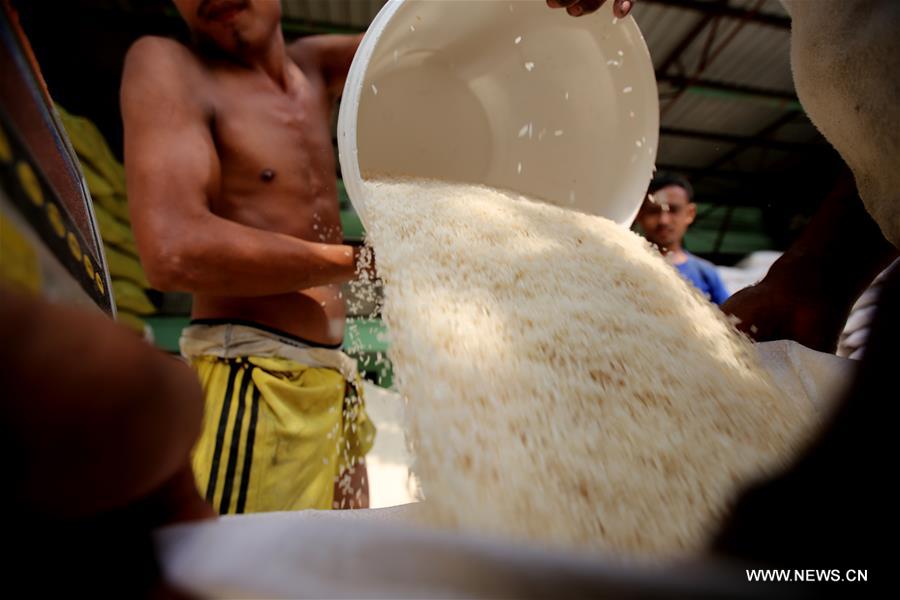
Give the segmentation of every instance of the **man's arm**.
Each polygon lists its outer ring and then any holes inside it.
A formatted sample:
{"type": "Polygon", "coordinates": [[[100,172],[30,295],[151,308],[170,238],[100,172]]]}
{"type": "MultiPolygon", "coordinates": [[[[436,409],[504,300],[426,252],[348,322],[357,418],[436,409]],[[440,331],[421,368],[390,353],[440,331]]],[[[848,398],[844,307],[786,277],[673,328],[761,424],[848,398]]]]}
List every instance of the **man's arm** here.
{"type": "Polygon", "coordinates": [[[848,170],[798,239],[780,259],[774,263],[762,281],[735,294],[721,308],[740,319],[738,327],[758,341],[790,339],[816,350],[833,353],[854,302],[880,272],[886,268],[898,255],[897,249],[887,242],[858,197],[852,177],[848,170]]]}
{"type": "Polygon", "coordinates": [[[320,35],[301,38],[290,44],[287,50],[289,57],[306,72],[313,72],[320,73],[332,100],[336,100],[342,93],[345,81],[354,56],[363,36],[364,35],[320,35]]]}
{"type": "Polygon", "coordinates": [[[143,38],[132,47],[126,59],[121,94],[121,103],[125,132],[125,157],[132,222],[142,262],[152,284],[159,289],[215,295],[252,296],[284,293],[353,279],[355,263],[351,246],[315,243],[277,233],[260,230],[218,217],[210,211],[209,199],[219,194],[220,166],[209,125],[211,115],[201,100],[202,74],[188,51],[173,41],[157,38],[143,38]]]}
{"type": "Polygon", "coordinates": [[[8,481],[13,502],[41,516],[59,519],[79,518],[123,507],[158,490],[166,496],[164,520],[212,516],[196,492],[188,467],[189,453],[199,433],[203,406],[201,389],[196,376],[185,364],[155,349],[99,313],[53,305],[41,299],[0,289],[0,359],[5,367],[0,372],[3,454],[12,466],[8,481]]]}

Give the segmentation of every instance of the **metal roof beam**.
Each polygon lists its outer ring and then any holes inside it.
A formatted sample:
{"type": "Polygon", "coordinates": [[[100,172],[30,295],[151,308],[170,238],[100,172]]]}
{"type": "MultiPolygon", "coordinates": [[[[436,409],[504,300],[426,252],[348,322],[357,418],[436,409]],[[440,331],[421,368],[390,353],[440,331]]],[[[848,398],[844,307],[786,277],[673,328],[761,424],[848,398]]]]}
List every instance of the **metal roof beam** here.
{"type": "Polygon", "coordinates": [[[802,149],[821,147],[821,144],[804,142],[796,142],[773,140],[766,137],[736,135],[732,134],[687,129],[663,126],[660,130],[660,135],[685,138],[709,142],[735,144],[744,147],[764,147],[778,150],[791,151],[802,149]]]}
{"type": "Polygon", "coordinates": [[[711,179],[724,180],[735,182],[745,182],[754,180],[759,178],[759,174],[737,171],[716,170],[711,171],[704,167],[673,164],[667,163],[657,163],[656,166],[658,171],[670,171],[680,173],[690,178],[693,176],[702,174],[711,179]]]}
{"type": "Polygon", "coordinates": [[[692,82],[689,78],[680,76],[662,75],[656,78],[660,83],[666,83],[678,88],[687,88],[687,92],[716,97],[731,98],[761,102],[780,108],[796,110],[802,110],[802,106],[794,93],[789,91],[774,90],[713,80],[699,79],[692,82]]]}
{"type": "Polygon", "coordinates": [[[692,10],[715,16],[720,16],[733,19],[744,19],[757,24],[790,31],[790,18],[770,13],[757,13],[721,4],[696,0],[641,0],[639,4],[656,4],[669,7],[687,10],[692,10]]]}

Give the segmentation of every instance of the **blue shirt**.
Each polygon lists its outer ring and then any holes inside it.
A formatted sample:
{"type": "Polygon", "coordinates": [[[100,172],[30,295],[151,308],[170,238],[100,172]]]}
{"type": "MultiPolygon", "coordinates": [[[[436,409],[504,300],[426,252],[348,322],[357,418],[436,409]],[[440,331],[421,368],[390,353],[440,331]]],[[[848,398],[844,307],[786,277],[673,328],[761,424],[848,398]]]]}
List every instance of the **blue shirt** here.
{"type": "Polygon", "coordinates": [[[685,251],[687,261],[675,266],[681,275],[691,283],[715,304],[720,305],[730,296],[724,285],[713,264],[695,256],[685,251]]]}

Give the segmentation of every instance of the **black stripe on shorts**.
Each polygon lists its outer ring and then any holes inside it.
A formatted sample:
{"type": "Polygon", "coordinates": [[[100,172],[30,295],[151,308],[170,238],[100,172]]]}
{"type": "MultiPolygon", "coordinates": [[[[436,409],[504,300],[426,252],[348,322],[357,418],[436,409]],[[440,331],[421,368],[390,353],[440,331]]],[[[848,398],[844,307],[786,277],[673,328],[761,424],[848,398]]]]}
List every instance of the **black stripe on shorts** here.
{"type": "Polygon", "coordinates": [[[248,429],[242,477],[236,510],[237,513],[243,513],[245,509],[246,501],[250,478],[250,473],[252,466],[252,461],[257,421],[258,417],[260,392],[258,388],[254,385],[252,401],[250,420],[248,429]]]}
{"type": "Polygon", "coordinates": [[[228,460],[227,464],[219,513],[224,515],[228,513],[233,488],[238,456],[240,447],[240,437],[242,428],[243,418],[246,406],[246,398],[247,388],[252,379],[252,373],[250,369],[245,369],[245,371],[237,399],[238,403],[231,441],[228,460]]]}
{"type": "Polygon", "coordinates": [[[227,426],[228,416],[230,411],[231,401],[235,378],[238,373],[241,369],[241,365],[234,361],[230,361],[229,366],[229,373],[220,417],[216,437],[214,451],[206,493],[206,499],[211,505],[214,498],[218,472],[227,426]]]}

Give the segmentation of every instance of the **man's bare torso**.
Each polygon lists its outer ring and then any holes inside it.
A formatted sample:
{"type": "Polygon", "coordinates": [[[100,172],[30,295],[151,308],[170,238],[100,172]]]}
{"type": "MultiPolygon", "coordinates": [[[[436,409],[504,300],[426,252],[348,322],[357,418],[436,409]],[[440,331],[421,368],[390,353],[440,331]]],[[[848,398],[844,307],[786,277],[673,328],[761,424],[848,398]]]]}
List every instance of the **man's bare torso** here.
{"type": "MultiPolygon", "coordinates": [[[[343,238],[336,195],[335,161],[330,132],[331,102],[319,73],[305,73],[293,62],[288,63],[284,90],[264,74],[222,61],[206,59],[191,51],[195,68],[190,69],[189,76],[197,79],[196,88],[209,107],[209,125],[221,171],[220,184],[210,195],[210,210],[216,215],[254,228],[273,231],[314,242],[341,244],[343,238]]],[[[195,295],[192,316],[196,318],[236,319],[252,321],[282,330],[317,343],[336,344],[342,341],[345,311],[338,284],[272,296],[242,297],[195,295]]]]}

